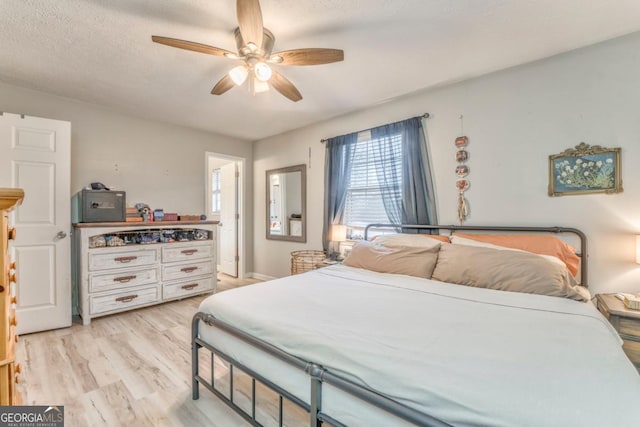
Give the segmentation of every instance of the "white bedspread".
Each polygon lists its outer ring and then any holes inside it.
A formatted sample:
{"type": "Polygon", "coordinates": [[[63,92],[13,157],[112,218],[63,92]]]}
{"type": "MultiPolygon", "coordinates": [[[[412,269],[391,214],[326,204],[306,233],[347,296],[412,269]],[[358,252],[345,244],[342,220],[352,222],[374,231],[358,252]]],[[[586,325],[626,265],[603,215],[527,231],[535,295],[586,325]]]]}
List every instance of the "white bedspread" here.
{"type": "MultiPolygon", "coordinates": [[[[560,298],[473,288],[406,276],[381,274],[339,265],[217,294],[204,300],[200,309],[294,355],[321,364],[337,374],[349,372],[362,383],[393,399],[455,425],[546,426],[606,426],[639,425],[634,415],[640,401],[640,377],[621,349],[621,342],[615,331],[591,304],[560,298]]],[[[358,414],[351,414],[348,418],[358,420],[358,414]]]]}

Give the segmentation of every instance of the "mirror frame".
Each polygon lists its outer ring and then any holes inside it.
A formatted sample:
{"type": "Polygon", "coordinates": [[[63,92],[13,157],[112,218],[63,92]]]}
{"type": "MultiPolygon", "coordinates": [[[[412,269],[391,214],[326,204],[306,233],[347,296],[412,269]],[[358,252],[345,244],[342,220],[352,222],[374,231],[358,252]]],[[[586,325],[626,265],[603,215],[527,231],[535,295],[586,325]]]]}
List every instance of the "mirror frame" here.
{"type": "Polygon", "coordinates": [[[266,229],[265,231],[266,239],[271,240],[289,241],[306,243],[307,216],[306,215],[306,164],[302,164],[293,166],[270,170],[266,170],[265,178],[266,178],[265,194],[266,198],[265,202],[266,208],[266,218],[265,223],[266,229]],[[301,236],[279,235],[269,234],[270,226],[270,176],[281,173],[288,173],[291,172],[301,172],[301,208],[302,230],[301,236]]]}

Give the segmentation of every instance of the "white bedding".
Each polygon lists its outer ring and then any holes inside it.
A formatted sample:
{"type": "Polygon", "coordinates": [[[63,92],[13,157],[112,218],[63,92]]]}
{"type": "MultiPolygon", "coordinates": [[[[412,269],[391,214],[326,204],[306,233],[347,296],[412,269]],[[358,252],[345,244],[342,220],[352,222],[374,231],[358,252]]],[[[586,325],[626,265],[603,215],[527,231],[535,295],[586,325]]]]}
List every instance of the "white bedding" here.
{"type": "MultiPolygon", "coordinates": [[[[376,273],[339,265],[217,294],[202,302],[200,309],[296,356],[321,364],[336,374],[350,372],[350,377],[393,399],[454,425],[551,426],[571,426],[638,425],[631,415],[640,401],[640,377],[621,349],[621,342],[615,331],[591,304],[560,298],[474,288],[413,277],[376,273]]],[[[260,371],[284,372],[284,368],[261,366],[261,357],[227,343],[221,334],[203,325],[200,335],[207,341],[226,346],[233,356],[260,371]]],[[[370,418],[350,404],[342,406],[329,398],[326,402],[336,418],[350,425],[370,425],[370,418]]],[[[301,376],[279,380],[303,398],[308,398],[308,382],[301,376]]]]}

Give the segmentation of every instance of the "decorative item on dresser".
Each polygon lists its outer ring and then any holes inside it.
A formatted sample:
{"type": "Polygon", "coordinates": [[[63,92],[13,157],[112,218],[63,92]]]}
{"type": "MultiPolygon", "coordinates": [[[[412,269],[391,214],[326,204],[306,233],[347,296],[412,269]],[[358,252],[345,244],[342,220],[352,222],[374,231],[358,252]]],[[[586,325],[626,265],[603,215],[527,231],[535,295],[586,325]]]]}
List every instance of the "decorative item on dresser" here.
{"type": "Polygon", "coordinates": [[[598,310],[608,319],[624,341],[623,348],[625,353],[640,372],[640,311],[626,308],[621,300],[614,295],[606,294],[598,294],[596,297],[598,310]]]}
{"type": "Polygon", "coordinates": [[[75,223],[73,276],[74,288],[77,292],[79,312],[86,326],[92,318],[199,294],[214,292],[216,287],[216,256],[215,249],[217,221],[163,221],[143,225],[128,223],[75,223]]]}
{"type": "Polygon", "coordinates": [[[0,188],[0,304],[3,313],[0,317],[0,405],[16,405],[21,404],[21,397],[15,386],[19,382],[20,364],[15,363],[15,355],[14,346],[17,339],[15,328],[17,322],[15,314],[15,305],[16,301],[15,292],[16,280],[15,263],[11,261],[8,251],[8,241],[15,239],[16,231],[8,226],[8,212],[21,203],[24,196],[23,190],[17,189],[0,188]]]}

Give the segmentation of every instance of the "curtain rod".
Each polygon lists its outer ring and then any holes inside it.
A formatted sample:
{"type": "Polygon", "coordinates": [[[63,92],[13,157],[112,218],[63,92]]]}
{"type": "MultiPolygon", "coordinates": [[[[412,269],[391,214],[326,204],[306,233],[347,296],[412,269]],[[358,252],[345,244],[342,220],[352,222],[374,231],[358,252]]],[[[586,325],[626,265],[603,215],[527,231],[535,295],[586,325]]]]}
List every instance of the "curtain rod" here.
{"type": "MultiPolygon", "coordinates": [[[[430,114],[429,113],[425,113],[416,117],[429,118],[430,116],[430,114]]],[[[320,142],[324,144],[324,143],[328,141],[330,139],[321,139],[320,142]]],[[[354,133],[358,133],[366,131],[371,129],[373,128],[368,128],[370,129],[359,130],[361,131],[356,132],[354,133]]]]}

